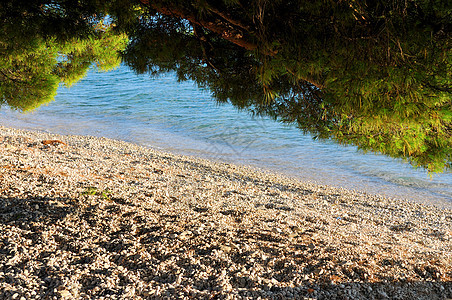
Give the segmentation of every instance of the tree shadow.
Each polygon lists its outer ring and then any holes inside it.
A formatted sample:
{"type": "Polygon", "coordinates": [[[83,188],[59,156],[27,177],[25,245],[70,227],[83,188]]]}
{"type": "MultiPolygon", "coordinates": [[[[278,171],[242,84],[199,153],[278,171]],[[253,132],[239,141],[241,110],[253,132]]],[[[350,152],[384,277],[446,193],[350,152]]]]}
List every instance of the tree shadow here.
{"type": "MultiPolygon", "coordinates": [[[[32,290],[43,299],[62,298],[62,291],[68,290],[75,299],[84,293],[89,298],[109,297],[124,297],[133,288],[137,299],[181,299],[185,298],[202,299],[225,299],[231,296],[267,299],[446,299],[452,298],[452,283],[435,277],[433,269],[419,267],[416,271],[417,279],[408,282],[394,278],[379,278],[378,283],[367,280],[363,269],[357,268],[348,270],[335,266],[344,276],[337,280],[332,280],[333,271],[319,274],[321,267],[328,264],[327,260],[318,259],[315,249],[309,245],[297,244],[292,248],[284,246],[285,241],[276,235],[264,231],[254,235],[242,228],[235,233],[244,241],[253,238],[256,247],[253,251],[241,249],[241,244],[228,246],[227,234],[220,227],[204,233],[192,233],[188,238],[183,234],[191,228],[176,229],[164,226],[164,222],[175,223],[178,219],[178,215],[162,214],[159,221],[151,222],[146,216],[134,211],[123,213],[122,206],[129,204],[125,199],[102,199],[99,195],[97,204],[87,206],[71,198],[27,196],[23,198],[0,197],[0,224],[2,231],[0,241],[0,299],[11,299],[15,294],[26,297],[32,290]],[[107,227],[101,220],[111,218],[113,213],[122,216],[119,227],[107,227]],[[92,233],[83,231],[82,223],[93,229],[92,233]],[[252,256],[257,249],[266,257],[252,256]],[[258,277],[250,275],[251,270],[257,270],[258,277]],[[316,260],[320,265],[310,264],[316,260]],[[107,284],[110,279],[115,284],[107,284]],[[294,250],[302,251],[298,255],[294,250]]],[[[382,264],[397,265],[397,261],[385,260],[382,264]]]]}

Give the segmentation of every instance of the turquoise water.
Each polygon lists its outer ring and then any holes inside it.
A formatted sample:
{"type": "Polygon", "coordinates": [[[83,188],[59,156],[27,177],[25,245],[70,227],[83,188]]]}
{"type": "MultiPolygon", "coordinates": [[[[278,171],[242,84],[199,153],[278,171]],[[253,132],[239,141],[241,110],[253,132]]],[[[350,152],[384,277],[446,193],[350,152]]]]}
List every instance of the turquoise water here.
{"type": "Polygon", "coordinates": [[[221,161],[250,165],[282,173],[305,180],[353,189],[421,202],[432,203],[442,206],[452,207],[452,173],[436,175],[431,180],[425,171],[414,169],[406,163],[379,155],[359,153],[355,147],[340,146],[328,141],[315,141],[308,135],[303,135],[297,128],[284,125],[265,118],[254,118],[244,111],[239,111],[230,105],[218,105],[210,96],[209,92],[198,88],[191,82],[178,83],[171,73],[158,78],[151,78],[146,75],[138,76],[124,66],[114,71],[106,73],[91,71],[85,79],[70,88],[61,87],[55,101],[28,114],[20,114],[5,107],[0,108],[0,124],[23,129],[36,129],[54,133],[102,136],[123,140],[175,153],[190,155],[221,161]]]}

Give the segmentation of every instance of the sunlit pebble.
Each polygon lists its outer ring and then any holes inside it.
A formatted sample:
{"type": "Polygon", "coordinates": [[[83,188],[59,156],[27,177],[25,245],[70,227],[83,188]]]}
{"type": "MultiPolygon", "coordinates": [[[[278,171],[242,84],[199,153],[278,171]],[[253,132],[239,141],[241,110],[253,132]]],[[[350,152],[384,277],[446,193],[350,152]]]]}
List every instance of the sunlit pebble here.
{"type": "MultiPolygon", "coordinates": [[[[359,278],[384,276],[397,280],[403,277],[425,284],[418,289],[446,294],[449,289],[436,281],[428,282],[413,270],[415,265],[434,279],[447,273],[447,256],[451,254],[445,238],[451,231],[450,212],[380,197],[299,182],[272,174],[256,173],[253,169],[164,154],[122,142],[86,137],[58,136],[1,128],[0,138],[0,164],[14,168],[0,168],[1,201],[0,248],[10,252],[7,256],[0,256],[0,265],[11,266],[24,263],[27,267],[20,273],[9,267],[0,272],[0,298],[38,298],[45,295],[52,297],[98,298],[109,288],[110,299],[171,296],[199,298],[217,290],[219,296],[233,294],[237,298],[300,297],[353,298],[359,288],[369,298],[404,296],[404,286],[397,290],[373,288],[359,278]],[[305,286],[333,276],[336,284],[326,289],[305,286]],[[294,278],[289,281],[276,280],[281,268],[290,266],[294,278]],[[63,140],[67,145],[42,146],[40,140],[63,140]],[[428,257],[434,260],[438,270],[422,268],[429,265],[428,257]],[[310,270],[309,266],[326,263],[327,267],[310,270]],[[407,222],[408,215],[411,231],[401,231],[407,222]],[[23,199],[38,199],[29,207],[23,199]],[[258,284],[252,290],[246,277],[258,284]],[[26,149],[20,135],[28,136],[26,149]],[[260,285],[276,287],[272,290],[260,289],[260,285]],[[97,188],[89,195],[85,194],[90,186],[97,188]],[[208,289],[202,292],[195,287],[201,284],[208,289]],[[343,270],[347,270],[353,278],[347,277],[343,270]],[[17,160],[17,148],[22,156],[17,160]],[[266,278],[267,274],[273,274],[273,279],[266,278]],[[183,179],[183,186],[175,185],[183,179]],[[430,248],[430,256],[423,255],[430,248]],[[161,175],[152,170],[163,170],[161,175]],[[163,196],[161,203],[155,200],[163,196]],[[358,284],[343,284],[354,281],[358,284]]],[[[410,294],[417,287],[410,286],[410,294]]]]}

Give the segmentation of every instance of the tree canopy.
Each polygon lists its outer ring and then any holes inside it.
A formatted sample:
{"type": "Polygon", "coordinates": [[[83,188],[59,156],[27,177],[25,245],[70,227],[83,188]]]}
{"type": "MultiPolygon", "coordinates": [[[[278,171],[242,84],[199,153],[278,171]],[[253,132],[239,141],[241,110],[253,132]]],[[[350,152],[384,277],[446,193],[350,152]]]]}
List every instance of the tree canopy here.
{"type": "Polygon", "coordinates": [[[209,88],[216,99],[259,114],[269,115],[283,122],[296,123],[300,129],[319,137],[408,160],[413,164],[437,172],[452,167],[452,93],[451,78],[452,62],[451,41],[452,5],[447,0],[399,0],[385,1],[347,0],[343,1],[231,0],[184,0],[136,1],[116,0],[103,3],[93,0],[67,1],[8,1],[0,6],[2,32],[0,38],[0,80],[1,102],[25,110],[51,98],[59,81],[72,82],[84,74],[76,66],[86,66],[107,56],[106,67],[117,61],[117,49],[125,63],[139,73],[157,74],[174,70],[180,80],[193,80],[200,86],[209,88]],[[16,80],[38,86],[40,93],[31,95],[15,84],[16,80]],[[46,55],[50,48],[53,52],[51,63],[46,55]],[[124,33],[129,41],[125,48],[124,33]],[[51,73],[53,80],[44,80],[51,73]]]}
{"type": "Polygon", "coordinates": [[[15,109],[28,111],[50,101],[55,97],[57,89],[61,82],[69,86],[85,76],[89,68],[95,63],[100,70],[108,71],[121,63],[119,52],[125,49],[128,39],[126,34],[113,30],[111,23],[102,15],[96,18],[88,18],[89,14],[81,15],[84,9],[77,12],[75,7],[63,8],[53,2],[45,3],[22,1],[14,1],[0,4],[1,29],[0,34],[0,105],[4,103],[15,109]],[[74,13],[73,19],[66,15],[65,11],[74,13]],[[79,19],[86,23],[81,23],[79,19]]]}

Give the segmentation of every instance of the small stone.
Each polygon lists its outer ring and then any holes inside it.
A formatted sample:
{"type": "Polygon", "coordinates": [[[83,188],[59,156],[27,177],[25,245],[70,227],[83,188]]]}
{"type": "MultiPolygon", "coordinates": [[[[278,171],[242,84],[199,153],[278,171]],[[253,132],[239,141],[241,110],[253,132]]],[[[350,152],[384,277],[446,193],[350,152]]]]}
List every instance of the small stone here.
{"type": "Polygon", "coordinates": [[[72,295],[68,290],[64,289],[63,290],[59,290],[58,292],[62,298],[72,298],[72,295]]]}
{"type": "Polygon", "coordinates": [[[192,232],[187,230],[187,231],[182,232],[178,237],[179,239],[184,240],[188,239],[192,234],[192,232]]]}
{"type": "Polygon", "coordinates": [[[381,297],[385,298],[389,298],[387,294],[385,293],[387,292],[381,291],[378,292],[381,297]]]}
{"type": "Polygon", "coordinates": [[[178,275],[177,276],[175,282],[176,285],[180,285],[182,281],[182,275],[180,274],[178,275]]]}
{"type": "Polygon", "coordinates": [[[302,233],[304,230],[301,228],[297,226],[293,226],[292,229],[294,232],[302,233]]]}
{"type": "Polygon", "coordinates": [[[276,227],[272,229],[272,232],[275,233],[279,234],[283,232],[282,231],[280,228],[276,228],[276,227]]]}
{"type": "Polygon", "coordinates": [[[151,295],[151,293],[147,290],[144,291],[140,294],[145,297],[150,297],[151,295]]]}
{"type": "Polygon", "coordinates": [[[220,248],[222,251],[226,252],[230,252],[232,249],[233,248],[225,245],[221,245],[220,248]]]}

